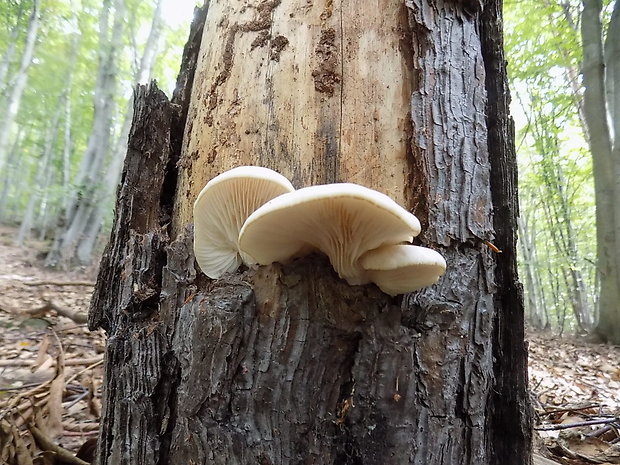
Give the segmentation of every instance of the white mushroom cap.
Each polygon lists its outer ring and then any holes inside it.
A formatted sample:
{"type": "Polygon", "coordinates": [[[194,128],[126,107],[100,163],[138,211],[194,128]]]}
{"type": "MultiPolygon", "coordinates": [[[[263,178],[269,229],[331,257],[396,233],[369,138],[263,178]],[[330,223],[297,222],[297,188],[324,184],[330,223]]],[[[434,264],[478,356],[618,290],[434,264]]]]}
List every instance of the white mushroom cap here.
{"type": "Polygon", "coordinates": [[[239,240],[240,250],[250,256],[259,264],[265,265],[275,262],[284,262],[313,250],[318,250],[326,254],[339,275],[353,285],[369,282],[364,271],[358,264],[359,257],[368,251],[386,244],[393,244],[412,240],[420,231],[420,224],[417,218],[384,194],[356,184],[343,183],[307,187],[281,196],[270,201],[255,211],[247,220],[240,233],[239,240]]]}
{"type": "Polygon", "coordinates": [[[243,261],[238,248],[239,231],[249,215],[266,202],[280,195],[295,190],[287,178],[274,171],[263,167],[251,166],[242,166],[230,170],[217,176],[209,181],[199,194],[194,204],[194,250],[196,259],[201,270],[211,278],[219,278],[225,273],[235,271],[243,261]]]}
{"type": "Polygon", "coordinates": [[[436,283],[439,278],[446,271],[446,263],[441,254],[429,248],[405,244],[385,245],[375,250],[369,251],[360,258],[360,264],[366,271],[371,281],[375,283],[382,291],[390,295],[396,295],[414,291],[436,283]]]}

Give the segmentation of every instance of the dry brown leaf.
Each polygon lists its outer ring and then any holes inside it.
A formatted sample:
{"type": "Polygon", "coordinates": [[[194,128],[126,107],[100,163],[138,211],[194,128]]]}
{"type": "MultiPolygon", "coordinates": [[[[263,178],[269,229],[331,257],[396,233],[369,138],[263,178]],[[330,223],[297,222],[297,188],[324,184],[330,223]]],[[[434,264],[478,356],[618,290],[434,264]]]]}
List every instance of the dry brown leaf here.
{"type": "Polygon", "coordinates": [[[38,367],[42,365],[46,360],[50,358],[47,353],[49,346],[50,341],[47,333],[43,338],[40,344],[38,352],[37,357],[34,363],[34,367],[38,367]]]}
{"type": "Polygon", "coordinates": [[[28,447],[26,443],[21,436],[19,430],[13,424],[11,430],[12,428],[13,439],[15,446],[15,465],[33,465],[32,457],[28,447]]]}
{"type": "Polygon", "coordinates": [[[43,451],[39,453],[36,456],[33,461],[33,465],[57,465],[57,454],[51,451],[43,451]]]}
{"type": "Polygon", "coordinates": [[[561,421],[557,422],[563,425],[575,423],[579,423],[584,421],[582,416],[577,415],[573,415],[569,413],[567,413],[562,416],[561,421]]]}
{"type": "Polygon", "coordinates": [[[53,367],[55,360],[50,356],[46,354],[44,359],[39,363],[37,368],[32,372],[35,372],[44,371],[53,367]]]}
{"type": "Polygon", "coordinates": [[[9,458],[13,458],[15,452],[15,448],[13,444],[13,437],[10,425],[5,419],[0,422],[0,462],[5,463],[9,463],[9,458]]]}
{"type": "Polygon", "coordinates": [[[57,374],[50,386],[49,397],[47,404],[48,416],[43,431],[50,439],[56,439],[61,436],[63,432],[62,421],[63,408],[62,401],[65,388],[65,376],[64,353],[58,339],[59,349],[59,354],[57,360],[57,374]]]}
{"type": "Polygon", "coordinates": [[[3,464],[20,465],[33,465],[32,459],[28,445],[24,439],[20,434],[18,428],[6,418],[0,421],[0,459],[3,464]]]}
{"type": "Polygon", "coordinates": [[[616,450],[612,447],[608,443],[597,438],[591,437],[579,438],[581,437],[574,437],[567,440],[566,445],[576,456],[593,463],[603,463],[608,462],[614,464],[620,463],[620,451],[616,450]]]}

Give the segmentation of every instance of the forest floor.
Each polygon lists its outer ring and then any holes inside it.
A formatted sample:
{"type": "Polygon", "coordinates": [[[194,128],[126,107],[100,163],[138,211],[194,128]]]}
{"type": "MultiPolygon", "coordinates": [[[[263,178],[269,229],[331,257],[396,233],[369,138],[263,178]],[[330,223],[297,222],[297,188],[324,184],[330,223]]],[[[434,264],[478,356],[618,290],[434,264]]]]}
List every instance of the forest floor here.
{"type": "MultiPolygon", "coordinates": [[[[93,443],[97,433],[101,404],[102,365],[105,337],[102,332],[88,332],[85,321],[95,277],[95,269],[67,272],[53,271],[43,267],[40,252],[45,244],[32,242],[22,249],[12,245],[15,230],[0,227],[0,463],[27,464],[26,455],[37,457],[33,463],[49,463],[50,454],[62,454],[63,450],[49,451],[57,444],[74,453],[83,445],[82,458],[90,459],[87,450],[93,443]],[[38,448],[32,442],[35,436],[38,448]]],[[[568,337],[560,338],[548,333],[528,331],[530,392],[535,415],[535,449],[539,454],[564,464],[620,464],[620,347],[589,343],[584,338],[568,337]]],[[[65,463],[86,464],[69,459],[65,463]]]]}

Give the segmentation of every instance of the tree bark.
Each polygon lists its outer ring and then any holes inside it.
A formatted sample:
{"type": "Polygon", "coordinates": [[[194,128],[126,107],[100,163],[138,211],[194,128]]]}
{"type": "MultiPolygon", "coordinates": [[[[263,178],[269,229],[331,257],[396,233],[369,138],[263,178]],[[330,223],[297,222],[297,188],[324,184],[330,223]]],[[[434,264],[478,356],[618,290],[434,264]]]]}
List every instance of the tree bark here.
{"type": "Polygon", "coordinates": [[[177,91],[171,103],[154,85],[139,88],[111,239],[104,254],[89,317],[89,327],[107,330],[105,399],[98,453],[99,464],[201,463],[206,464],[453,464],[530,463],[530,428],[527,402],[522,293],[515,274],[516,168],[501,38],[501,4],[488,1],[482,11],[470,3],[381,0],[360,9],[344,0],[319,3],[267,1],[213,1],[197,14],[185,53],[177,91]],[[405,296],[389,297],[373,286],[351,286],[338,278],[325,257],[312,256],[287,264],[240,270],[213,282],[196,270],[192,249],[191,207],[196,194],[211,177],[239,164],[259,164],[281,171],[296,187],[325,182],[354,181],[385,192],[417,214],[424,225],[420,243],[439,249],[449,263],[446,275],[435,286],[405,296]],[[499,254],[486,244],[492,242],[503,251],[499,254]]]}

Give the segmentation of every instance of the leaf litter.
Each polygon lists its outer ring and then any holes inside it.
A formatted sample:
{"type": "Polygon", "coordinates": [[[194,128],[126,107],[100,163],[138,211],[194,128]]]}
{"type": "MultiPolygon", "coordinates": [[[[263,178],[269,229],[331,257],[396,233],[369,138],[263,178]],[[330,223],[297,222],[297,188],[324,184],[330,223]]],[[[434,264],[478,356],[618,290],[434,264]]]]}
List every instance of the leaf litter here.
{"type": "Polygon", "coordinates": [[[603,344],[589,343],[584,337],[566,337],[560,338],[549,333],[529,330],[527,336],[529,343],[529,386],[534,413],[535,447],[540,454],[565,465],[605,464],[620,464],[620,347],[603,344]]]}
{"type": "Polygon", "coordinates": [[[101,404],[102,365],[105,337],[102,331],[89,332],[85,320],[94,283],[95,269],[64,272],[43,268],[42,257],[36,255],[44,244],[33,242],[23,249],[12,246],[14,229],[0,227],[0,464],[18,465],[27,464],[87,464],[92,457],[77,458],[75,452],[98,435],[101,404]]]}

